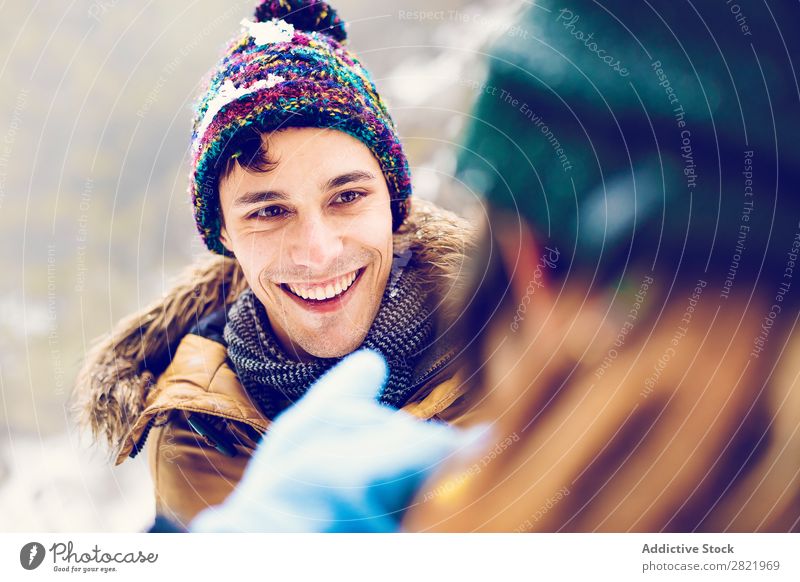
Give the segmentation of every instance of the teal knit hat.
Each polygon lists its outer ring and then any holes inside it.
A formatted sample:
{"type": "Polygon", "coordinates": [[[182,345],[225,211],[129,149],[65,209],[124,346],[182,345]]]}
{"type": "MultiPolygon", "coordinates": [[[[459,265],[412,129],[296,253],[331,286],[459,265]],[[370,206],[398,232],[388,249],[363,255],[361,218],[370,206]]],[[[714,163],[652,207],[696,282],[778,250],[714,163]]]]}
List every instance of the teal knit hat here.
{"type": "Polygon", "coordinates": [[[546,244],[560,248],[563,268],[582,267],[594,270],[601,264],[621,266],[638,258],[651,264],[694,265],[705,268],[716,261],[727,270],[741,232],[747,231],[746,244],[756,270],[773,263],[781,268],[800,219],[800,197],[796,196],[800,151],[796,146],[800,128],[797,76],[787,55],[800,53],[800,36],[780,30],[800,18],[798,3],[778,2],[766,10],[761,2],[738,0],[737,9],[748,17],[746,31],[725,3],[696,3],[694,7],[669,1],[631,3],[626,0],[566,4],[541,0],[521,12],[513,28],[489,47],[488,73],[463,142],[457,176],[495,207],[509,209],[534,225],[546,244]],[[748,211],[748,198],[756,204],[748,211]]]}
{"type": "Polygon", "coordinates": [[[407,215],[411,184],[408,164],[393,122],[370,76],[354,55],[344,48],[346,34],[343,22],[327,3],[310,0],[265,0],[256,7],[254,21],[242,20],[242,32],[233,39],[210,76],[207,88],[198,102],[192,139],[191,193],[197,227],[207,247],[217,253],[228,254],[219,241],[220,221],[218,182],[225,160],[220,159],[227,146],[240,130],[250,127],[264,133],[289,127],[311,127],[330,128],[345,132],[364,143],[378,160],[390,191],[393,227],[397,228],[407,215]]]}

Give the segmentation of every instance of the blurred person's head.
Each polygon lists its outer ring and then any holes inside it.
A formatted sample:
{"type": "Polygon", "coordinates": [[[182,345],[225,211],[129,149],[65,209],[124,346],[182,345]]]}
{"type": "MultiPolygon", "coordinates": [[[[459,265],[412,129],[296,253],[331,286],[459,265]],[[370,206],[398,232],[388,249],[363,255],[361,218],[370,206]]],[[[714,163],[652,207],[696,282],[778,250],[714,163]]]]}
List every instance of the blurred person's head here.
{"type": "Polygon", "coordinates": [[[261,2],[255,11],[255,22],[243,21],[242,34],[234,38],[208,79],[207,89],[200,100],[194,125],[192,191],[196,224],[209,250],[236,258],[251,289],[265,308],[270,324],[283,348],[303,359],[309,356],[327,358],[344,356],[362,343],[378,310],[390,274],[393,248],[392,235],[406,217],[411,189],[407,162],[388,111],[366,70],[344,46],[346,35],[343,22],[327,3],[295,0],[288,2],[261,2]]]}
{"type": "MultiPolygon", "coordinates": [[[[468,348],[464,356],[476,404],[501,431],[500,440],[513,430],[525,443],[454,487],[431,488],[409,523],[410,528],[489,529],[683,528],[696,526],[720,499],[707,493],[732,481],[757,455],[772,422],[755,403],[764,403],[763,388],[794,324],[798,296],[787,292],[800,245],[800,202],[794,193],[800,158],[792,140],[800,129],[796,85],[788,81],[786,51],[771,16],[754,4],[749,13],[761,29],[756,50],[740,36],[727,11],[708,5],[690,19],[684,6],[666,2],[643,6],[615,0],[568,10],[546,0],[526,9],[519,21],[489,50],[488,72],[460,151],[458,178],[485,198],[487,219],[461,321],[468,348]],[[582,493],[550,512],[560,486],[582,493]],[[518,513],[527,499],[535,500],[528,516],[518,513]]],[[[775,518],[790,496],[759,501],[775,518]]]]}
{"type": "MultiPolygon", "coordinates": [[[[797,181],[800,155],[789,139],[800,130],[800,118],[789,114],[797,99],[796,88],[778,75],[786,53],[779,38],[765,34],[757,55],[734,33],[704,31],[700,18],[682,21],[683,8],[667,3],[638,7],[611,0],[599,6],[568,10],[548,1],[527,9],[513,28],[492,45],[485,85],[496,89],[479,95],[460,152],[458,177],[485,199],[488,219],[484,229],[483,254],[473,267],[476,294],[467,305],[466,327],[475,331],[492,319],[507,345],[528,341],[517,329],[533,330],[547,318],[552,307],[576,299],[569,312],[598,310],[604,322],[625,314],[628,300],[640,289],[642,280],[653,279],[642,312],[653,313],[654,303],[679,302],[702,280],[703,302],[723,305],[758,298],[770,300],[785,277],[789,251],[798,234],[800,202],[789,188],[797,181]],[[671,38],[666,26],[672,19],[681,20],[681,38],[671,38]],[[580,41],[592,32],[592,43],[580,41]],[[519,31],[538,32],[521,38],[519,31]]],[[[782,294],[780,302],[794,300],[782,294]]]]}

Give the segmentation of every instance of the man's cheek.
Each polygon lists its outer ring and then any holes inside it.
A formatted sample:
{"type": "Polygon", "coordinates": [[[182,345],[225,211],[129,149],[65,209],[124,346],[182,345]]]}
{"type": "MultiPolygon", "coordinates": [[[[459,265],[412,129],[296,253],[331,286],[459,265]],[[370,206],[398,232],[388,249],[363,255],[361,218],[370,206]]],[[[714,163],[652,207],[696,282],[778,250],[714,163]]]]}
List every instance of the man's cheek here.
{"type": "Polygon", "coordinates": [[[240,265],[244,273],[246,278],[251,285],[260,279],[265,283],[273,279],[272,274],[276,271],[273,266],[275,262],[271,254],[266,252],[264,245],[253,235],[251,235],[242,240],[242,244],[237,246],[236,258],[240,265]]]}
{"type": "Polygon", "coordinates": [[[266,282],[263,278],[263,269],[259,267],[259,266],[254,259],[255,258],[251,253],[244,256],[237,255],[237,258],[246,280],[251,287],[260,279],[264,282],[266,282]]]}

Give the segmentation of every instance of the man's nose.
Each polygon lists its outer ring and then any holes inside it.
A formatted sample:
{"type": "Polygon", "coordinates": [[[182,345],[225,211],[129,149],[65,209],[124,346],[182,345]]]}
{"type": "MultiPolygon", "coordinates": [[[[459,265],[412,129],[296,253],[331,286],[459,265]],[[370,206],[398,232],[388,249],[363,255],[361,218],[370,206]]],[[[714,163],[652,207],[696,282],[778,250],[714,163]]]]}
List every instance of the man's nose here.
{"type": "Polygon", "coordinates": [[[343,246],[341,234],[330,221],[326,221],[324,216],[318,215],[311,215],[298,220],[292,234],[294,239],[291,244],[291,260],[296,265],[301,265],[309,268],[311,272],[324,273],[332,267],[334,262],[341,256],[343,246]]]}

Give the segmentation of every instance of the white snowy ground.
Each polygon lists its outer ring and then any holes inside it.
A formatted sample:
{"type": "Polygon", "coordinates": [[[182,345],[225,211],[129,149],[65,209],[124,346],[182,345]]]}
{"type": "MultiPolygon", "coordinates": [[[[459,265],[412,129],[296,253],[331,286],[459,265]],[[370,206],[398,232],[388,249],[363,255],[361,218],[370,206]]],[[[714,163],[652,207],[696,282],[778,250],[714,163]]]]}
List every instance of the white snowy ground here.
{"type": "Polygon", "coordinates": [[[64,434],[41,438],[35,435],[14,434],[13,441],[4,436],[0,442],[0,532],[39,531],[47,532],[74,531],[130,532],[145,530],[155,517],[152,485],[143,455],[114,468],[100,449],[80,444],[75,434],[64,434]]]}

